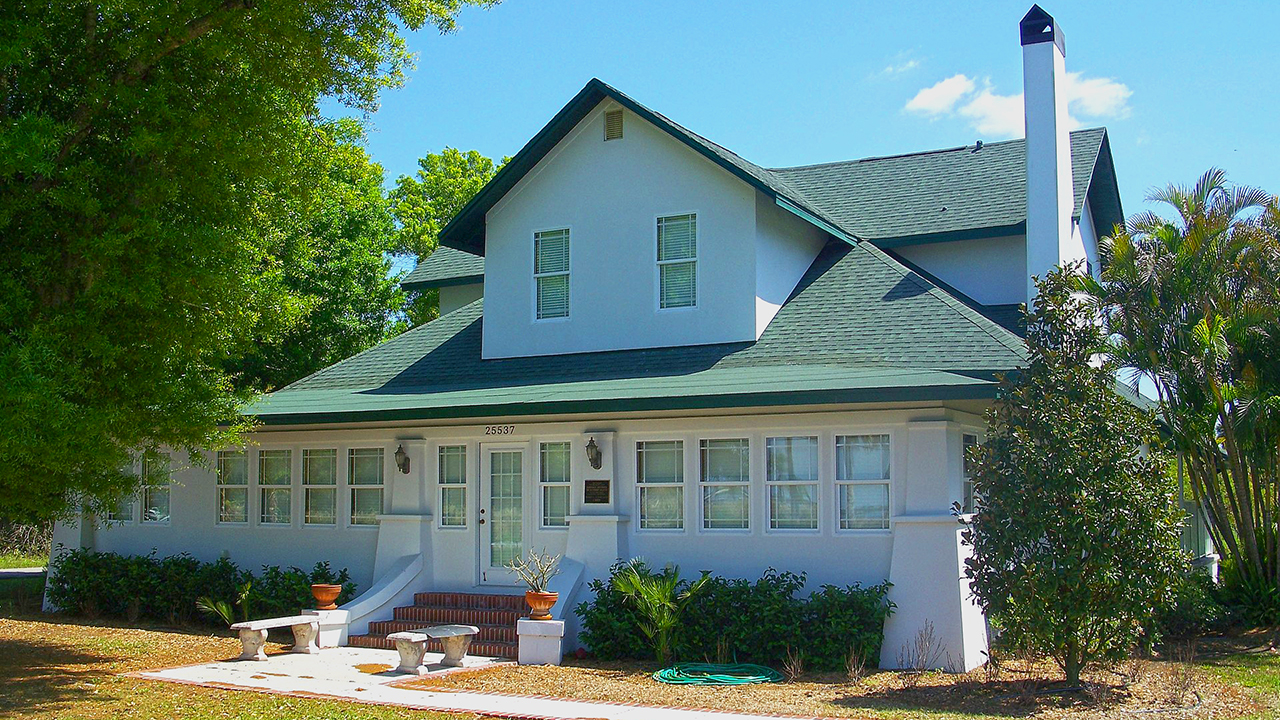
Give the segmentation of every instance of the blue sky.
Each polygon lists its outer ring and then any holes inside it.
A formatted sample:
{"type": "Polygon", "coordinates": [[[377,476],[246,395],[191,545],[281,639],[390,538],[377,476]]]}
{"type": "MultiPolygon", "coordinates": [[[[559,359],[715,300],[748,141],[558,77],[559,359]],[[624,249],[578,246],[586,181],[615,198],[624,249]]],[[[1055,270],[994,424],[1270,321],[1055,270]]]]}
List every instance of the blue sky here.
{"type": "MultiPolygon", "coordinates": [[[[409,36],[419,64],[405,88],[385,93],[380,110],[370,120],[369,148],[389,179],[415,170],[417,157],[448,145],[496,157],[513,154],[594,75],[658,111],[763,166],[795,165],[948,147],[1020,134],[1021,53],[1015,26],[1030,5],[1028,1],[956,3],[770,2],[717,2],[509,0],[489,10],[465,9],[458,33],[443,37],[425,30],[409,36]]],[[[1231,180],[1280,192],[1280,135],[1276,131],[1280,97],[1280,50],[1272,37],[1280,23],[1280,3],[1070,2],[1050,0],[1044,5],[1066,32],[1068,72],[1076,73],[1071,113],[1084,126],[1106,125],[1110,130],[1126,213],[1140,210],[1148,188],[1170,182],[1189,183],[1212,164],[1226,169],[1231,180]]]]}

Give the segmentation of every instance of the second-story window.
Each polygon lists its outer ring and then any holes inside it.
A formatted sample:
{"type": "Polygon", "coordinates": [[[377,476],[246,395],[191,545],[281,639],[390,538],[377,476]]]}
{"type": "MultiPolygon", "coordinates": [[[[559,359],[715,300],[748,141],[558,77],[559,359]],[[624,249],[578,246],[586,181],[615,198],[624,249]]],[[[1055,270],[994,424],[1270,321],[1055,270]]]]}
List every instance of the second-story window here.
{"type": "Polygon", "coordinates": [[[657,260],[659,276],[659,305],[660,309],[691,307],[697,306],[697,240],[696,215],[691,213],[657,218],[657,260]]]}
{"type": "Polygon", "coordinates": [[[569,316],[569,292],[570,272],[569,249],[570,233],[568,229],[535,232],[534,265],[534,273],[536,285],[536,319],[564,318],[569,316]]]}

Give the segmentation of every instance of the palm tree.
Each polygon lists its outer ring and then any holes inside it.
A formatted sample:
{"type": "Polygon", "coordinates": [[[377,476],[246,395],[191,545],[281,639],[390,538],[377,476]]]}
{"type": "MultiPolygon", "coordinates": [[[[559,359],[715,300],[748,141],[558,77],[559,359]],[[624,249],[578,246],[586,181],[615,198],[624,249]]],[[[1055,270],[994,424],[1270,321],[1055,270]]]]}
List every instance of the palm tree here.
{"type": "Polygon", "coordinates": [[[1223,171],[1210,169],[1192,187],[1170,186],[1152,193],[1148,199],[1171,206],[1178,215],[1173,221],[1151,212],[1139,213],[1100,242],[1101,281],[1082,277],[1080,286],[1097,301],[1113,337],[1115,359],[1153,381],[1175,449],[1186,458],[1191,488],[1206,517],[1215,546],[1230,559],[1243,581],[1280,587],[1280,557],[1276,525],[1280,517],[1277,469],[1280,464],[1280,295],[1280,212],[1275,198],[1257,188],[1227,185],[1223,171]]]}

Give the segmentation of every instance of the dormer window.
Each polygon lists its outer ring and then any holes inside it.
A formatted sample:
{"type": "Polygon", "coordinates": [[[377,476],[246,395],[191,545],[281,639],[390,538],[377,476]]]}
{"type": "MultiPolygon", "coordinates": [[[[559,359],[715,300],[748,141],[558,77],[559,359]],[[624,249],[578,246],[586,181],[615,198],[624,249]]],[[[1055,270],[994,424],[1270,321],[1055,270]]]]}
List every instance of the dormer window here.
{"type": "Polygon", "coordinates": [[[657,261],[659,276],[659,309],[695,307],[697,303],[697,244],[696,213],[678,215],[657,218],[657,261]]]}
{"type": "Polygon", "coordinates": [[[558,318],[567,318],[569,314],[569,251],[570,231],[566,228],[562,229],[536,232],[534,236],[534,275],[536,283],[536,318],[540,320],[558,318]]]}

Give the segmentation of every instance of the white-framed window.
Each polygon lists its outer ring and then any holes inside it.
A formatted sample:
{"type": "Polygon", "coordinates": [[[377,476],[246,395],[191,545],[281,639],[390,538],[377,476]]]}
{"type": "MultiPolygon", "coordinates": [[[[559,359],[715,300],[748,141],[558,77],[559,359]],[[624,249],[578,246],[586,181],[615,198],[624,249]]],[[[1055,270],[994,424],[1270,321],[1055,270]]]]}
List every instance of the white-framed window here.
{"type": "Polygon", "coordinates": [[[975,513],[976,505],[973,477],[973,465],[969,458],[970,449],[978,445],[978,438],[976,434],[964,433],[962,438],[963,495],[962,513],[975,513]]]}
{"type": "Polygon", "coordinates": [[[259,471],[258,482],[260,494],[260,523],[266,525],[290,525],[292,520],[292,452],[288,449],[271,449],[258,451],[259,471]]]}
{"type": "Polygon", "coordinates": [[[691,307],[697,306],[697,230],[696,213],[657,217],[657,261],[659,277],[659,309],[691,307]]]}
{"type": "Polygon", "coordinates": [[[142,505],[141,522],[145,524],[167,524],[170,520],[171,482],[171,457],[166,453],[159,453],[158,458],[151,460],[144,458],[142,464],[144,483],[142,494],[142,505]]]}
{"type": "Polygon", "coordinates": [[[770,437],[766,439],[766,483],[768,490],[769,528],[776,530],[817,530],[819,525],[819,441],[817,436],[795,436],[791,437],[770,437]]]}
{"type": "Polygon", "coordinates": [[[378,516],[383,513],[384,501],[384,475],[385,469],[383,448],[350,448],[348,452],[348,482],[350,493],[350,525],[375,526],[379,524],[378,516]]]}
{"type": "Polygon", "coordinates": [[[467,451],[466,445],[449,445],[440,447],[438,451],[440,496],[440,526],[448,528],[465,528],[467,524],[467,451]]]}
{"type": "Polygon", "coordinates": [[[702,505],[702,527],[709,530],[730,529],[741,530],[750,528],[750,441],[745,439],[704,439],[700,441],[700,481],[702,505]]]}
{"type": "Polygon", "coordinates": [[[835,449],[838,516],[838,529],[843,530],[884,530],[889,528],[889,487],[891,454],[889,434],[837,436],[835,449]]]}
{"type": "Polygon", "coordinates": [[[304,449],[302,474],[304,514],[303,519],[304,525],[315,525],[334,526],[337,521],[337,449],[304,449]]]}
{"type": "Polygon", "coordinates": [[[133,521],[133,516],[135,500],[134,496],[131,494],[122,499],[106,511],[105,518],[108,522],[119,524],[131,524],[133,521]]]}
{"type": "Polygon", "coordinates": [[[243,524],[248,522],[248,468],[247,455],[244,450],[226,450],[217,452],[216,460],[217,508],[217,523],[222,524],[243,524]]]}
{"type": "Polygon", "coordinates": [[[567,442],[545,442],[540,444],[540,477],[542,512],[541,526],[550,528],[567,527],[570,507],[570,470],[571,444],[567,442]]]}
{"type": "Polygon", "coordinates": [[[568,318],[570,309],[569,299],[570,275],[570,231],[566,228],[562,229],[534,232],[534,274],[536,286],[536,318],[540,320],[558,318],[568,318]]]}
{"type": "Polygon", "coordinates": [[[639,529],[684,529],[683,441],[670,441],[645,441],[636,443],[638,503],[640,518],[639,529]]]}

